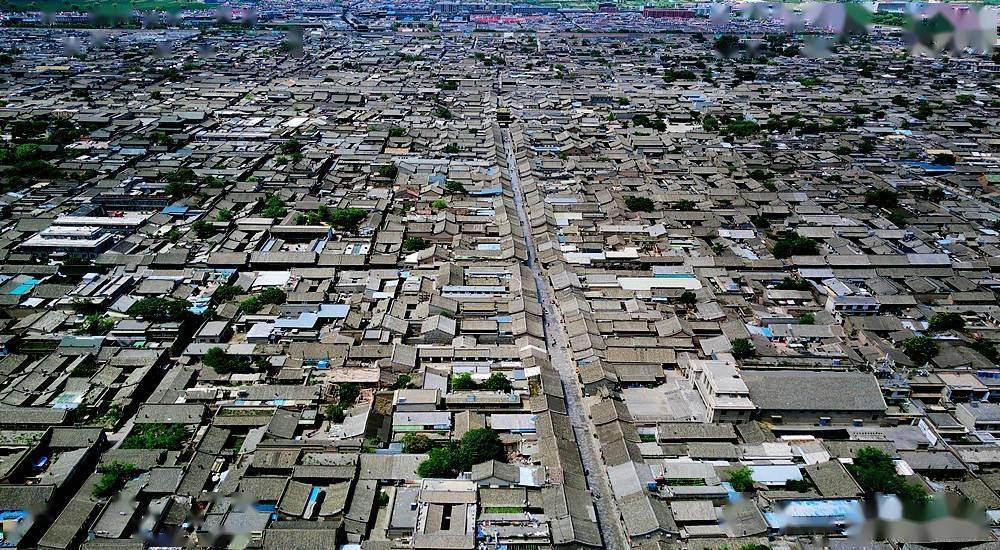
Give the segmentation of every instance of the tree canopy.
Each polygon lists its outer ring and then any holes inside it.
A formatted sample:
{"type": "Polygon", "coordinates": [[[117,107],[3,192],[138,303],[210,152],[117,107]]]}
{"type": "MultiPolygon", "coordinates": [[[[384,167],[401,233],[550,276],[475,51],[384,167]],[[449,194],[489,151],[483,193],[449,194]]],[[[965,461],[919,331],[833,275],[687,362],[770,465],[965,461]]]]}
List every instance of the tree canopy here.
{"type": "Polygon", "coordinates": [[[507,462],[507,454],[499,435],[496,431],[490,428],[480,428],[467,431],[459,443],[451,442],[447,445],[430,449],[428,458],[418,466],[417,472],[421,477],[442,478],[453,478],[477,464],[491,460],[507,462]]]}
{"type": "Polygon", "coordinates": [[[738,492],[745,492],[750,491],[753,487],[752,472],[749,467],[745,466],[729,472],[729,481],[733,488],[738,492]]]}
{"type": "Polygon", "coordinates": [[[880,449],[873,447],[864,447],[857,452],[852,464],[848,465],[848,469],[865,493],[895,494],[902,500],[912,502],[925,502],[928,498],[926,491],[921,485],[908,483],[905,478],[897,473],[892,457],[880,449]]]}
{"type": "Polygon", "coordinates": [[[624,200],[626,207],[633,212],[652,212],[655,208],[655,203],[650,199],[646,197],[631,196],[627,196],[624,200]]]}
{"type": "Polygon", "coordinates": [[[787,232],[778,237],[773,248],[773,253],[776,258],[781,259],[787,258],[798,255],[817,255],[819,252],[818,243],[814,240],[810,238],[802,236],[794,232],[787,232]]]}
{"type": "Polygon", "coordinates": [[[212,347],[203,355],[202,360],[203,364],[212,369],[219,374],[247,373],[252,371],[250,361],[245,358],[228,354],[221,347],[212,347]]]}
{"type": "Polygon", "coordinates": [[[147,297],[135,302],[126,312],[133,317],[141,317],[146,320],[154,322],[163,322],[180,321],[186,316],[191,305],[187,300],[170,298],[156,297],[147,297]]]}
{"type": "Polygon", "coordinates": [[[424,434],[410,433],[404,436],[402,440],[404,447],[404,453],[411,454],[416,454],[427,453],[433,446],[432,440],[424,434]]]}
{"type": "Polygon", "coordinates": [[[799,277],[786,276],[774,287],[779,290],[812,291],[812,285],[806,280],[799,277]]]}
{"type": "Polygon", "coordinates": [[[919,336],[906,339],[902,344],[904,353],[912,360],[919,365],[923,365],[931,361],[939,352],[939,346],[931,337],[919,336]]]}
{"type": "Polygon", "coordinates": [[[929,330],[936,332],[940,332],[952,330],[961,331],[965,326],[965,321],[961,314],[953,312],[937,312],[929,319],[929,330]]]}
{"type": "Polygon", "coordinates": [[[407,251],[413,251],[422,250],[428,247],[429,243],[424,238],[417,236],[408,236],[403,242],[403,249],[407,251]]]}
{"type": "Polygon", "coordinates": [[[241,310],[248,313],[256,313],[266,305],[279,305],[284,303],[287,298],[286,293],[281,289],[274,287],[269,287],[243,300],[240,305],[241,310]]]}
{"type": "Polygon", "coordinates": [[[743,338],[737,338],[732,341],[732,353],[735,358],[740,359],[745,359],[750,358],[756,355],[756,351],[754,345],[749,339],[743,338]]]}
{"type": "Polygon", "coordinates": [[[109,463],[101,466],[97,469],[101,476],[95,484],[92,490],[92,494],[96,497],[101,498],[109,497],[117,493],[127,482],[135,477],[139,473],[139,469],[133,464],[117,461],[113,461],[109,463]]]}

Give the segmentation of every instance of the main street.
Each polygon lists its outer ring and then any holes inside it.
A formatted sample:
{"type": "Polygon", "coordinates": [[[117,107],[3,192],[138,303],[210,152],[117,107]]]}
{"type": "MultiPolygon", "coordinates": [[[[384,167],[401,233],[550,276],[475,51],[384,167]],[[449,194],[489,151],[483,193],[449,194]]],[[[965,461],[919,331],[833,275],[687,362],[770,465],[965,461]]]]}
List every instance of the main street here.
{"type": "Polygon", "coordinates": [[[538,291],[538,298],[542,308],[546,342],[551,362],[561,378],[568,413],[571,420],[590,490],[593,495],[598,522],[605,547],[614,550],[627,548],[616,501],[613,497],[603,463],[599,455],[598,441],[593,434],[593,426],[583,403],[581,389],[575,366],[569,355],[568,337],[562,323],[556,313],[553,300],[554,293],[536,257],[537,250],[524,203],[524,194],[521,186],[512,139],[509,131],[504,129],[503,140],[517,214],[524,234],[528,257],[526,264],[532,271],[538,291]]]}

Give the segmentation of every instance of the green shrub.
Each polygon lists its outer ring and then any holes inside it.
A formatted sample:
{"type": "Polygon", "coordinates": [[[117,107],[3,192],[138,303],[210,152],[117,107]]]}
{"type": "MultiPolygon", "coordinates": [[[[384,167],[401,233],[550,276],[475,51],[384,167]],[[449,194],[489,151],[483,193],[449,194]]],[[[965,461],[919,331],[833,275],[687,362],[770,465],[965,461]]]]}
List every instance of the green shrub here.
{"type": "Polygon", "coordinates": [[[123,441],[121,447],[125,449],[153,449],[180,450],[188,437],[188,432],[185,426],[178,424],[153,423],[151,424],[137,424],[123,441]]]}

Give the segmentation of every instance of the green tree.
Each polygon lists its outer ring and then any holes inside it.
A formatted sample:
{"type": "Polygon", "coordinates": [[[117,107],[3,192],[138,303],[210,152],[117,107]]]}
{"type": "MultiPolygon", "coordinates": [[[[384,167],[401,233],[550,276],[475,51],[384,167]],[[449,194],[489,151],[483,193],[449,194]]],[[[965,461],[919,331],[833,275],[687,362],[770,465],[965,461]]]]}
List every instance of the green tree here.
{"type": "Polygon", "coordinates": [[[351,382],[343,382],[338,385],[338,402],[346,408],[353,405],[360,395],[360,387],[358,384],[351,382]]]}
{"type": "Polygon", "coordinates": [[[229,301],[242,294],[243,294],[244,290],[240,285],[226,283],[228,284],[219,285],[213,293],[213,297],[217,298],[221,302],[229,301]]]}
{"type": "Polygon", "coordinates": [[[470,373],[465,372],[452,376],[451,381],[451,387],[452,391],[463,391],[476,390],[479,386],[473,379],[470,373]]]}
{"type": "Polygon", "coordinates": [[[166,146],[171,145],[172,141],[169,135],[163,132],[159,131],[155,131],[149,134],[149,140],[152,145],[162,146],[166,146]]]}
{"type": "Polygon", "coordinates": [[[96,313],[86,316],[81,324],[79,331],[80,333],[94,336],[106,334],[114,327],[114,320],[106,315],[96,313]]]}
{"type": "Polygon", "coordinates": [[[14,150],[14,159],[17,161],[28,161],[37,160],[42,157],[42,152],[40,146],[34,143],[25,143],[16,146],[14,150]]]}
{"type": "Polygon", "coordinates": [[[815,324],[815,315],[811,312],[807,312],[802,315],[799,319],[799,324],[806,325],[811,325],[815,324]]]}
{"type": "Polygon", "coordinates": [[[409,388],[412,382],[412,377],[407,374],[400,374],[396,380],[390,388],[394,390],[403,389],[409,388]]]}
{"type": "Polygon", "coordinates": [[[740,359],[746,359],[756,356],[756,351],[754,345],[749,339],[743,338],[737,338],[732,341],[732,353],[735,358],[740,359]]]}
{"type": "Polygon", "coordinates": [[[754,483],[752,479],[752,472],[750,468],[746,466],[742,467],[729,472],[729,481],[734,490],[738,492],[745,492],[753,490],[754,483]]]}
{"type": "Polygon", "coordinates": [[[738,36],[731,34],[723,34],[716,39],[713,45],[714,49],[726,58],[731,57],[741,50],[742,45],[738,36]]]}
{"type": "Polygon", "coordinates": [[[257,296],[263,304],[268,304],[279,305],[284,303],[287,299],[287,294],[279,288],[275,287],[269,287],[260,291],[257,296]]]}
{"type": "Polygon", "coordinates": [[[423,238],[418,236],[410,236],[403,240],[403,246],[404,250],[411,251],[422,250],[428,247],[429,243],[423,238]]]}
{"type": "Polygon", "coordinates": [[[958,162],[954,154],[948,153],[938,153],[933,156],[932,163],[936,165],[953,166],[958,162]]]}
{"type": "Polygon", "coordinates": [[[928,497],[922,486],[907,483],[904,477],[898,474],[891,456],[876,447],[864,447],[857,452],[852,464],[848,465],[849,471],[864,491],[868,494],[894,494],[907,501],[914,502],[925,502],[928,497]]]}
{"type": "Polygon", "coordinates": [[[154,322],[162,322],[179,321],[186,317],[191,304],[187,300],[170,298],[154,297],[147,297],[135,302],[126,312],[133,317],[141,317],[146,320],[154,322]]]}
{"type": "Polygon", "coordinates": [[[732,120],[723,127],[722,132],[724,134],[735,137],[748,137],[758,133],[761,129],[759,124],[751,120],[732,120]]]}
{"type": "Polygon", "coordinates": [[[203,240],[211,237],[215,235],[217,231],[215,226],[210,222],[202,219],[194,222],[191,227],[197,238],[203,240]]]}
{"type": "Polygon", "coordinates": [[[338,404],[329,404],[325,409],[325,415],[331,422],[336,423],[342,423],[345,418],[345,409],[342,405],[338,404]]]}
{"type": "Polygon", "coordinates": [[[811,291],[812,287],[811,284],[806,280],[799,277],[786,276],[774,287],[779,290],[811,291]]]}
{"type": "Polygon", "coordinates": [[[426,435],[414,433],[409,433],[404,436],[402,440],[404,447],[404,453],[413,454],[421,454],[426,453],[432,449],[433,443],[431,439],[426,435]]]}
{"type": "Polygon", "coordinates": [[[865,194],[865,204],[877,206],[881,208],[890,209],[898,207],[898,192],[890,189],[877,189],[868,191],[865,194]]]}
{"type": "Polygon", "coordinates": [[[378,176],[383,178],[390,179],[395,179],[398,173],[398,167],[392,164],[380,166],[377,171],[378,176]]]}
{"type": "Polygon", "coordinates": [[[492,460],[507,462],[506,450],[498,433],[490,428],[471,429],[463,435],[459,447],[459,452],[464,471],[477,464],[492,460]]]}
{"type": "Polygon", "coordinates": [[[361,222],[367,218],[368,212],[364,210],[356,208],[338,208],[330,211],[329,222],[332,226],[343,231],[356,232],[360,226],[361,222]]]}
{"type": "Polygon", "coordinates": [[[261,207],[260,216],[274,219],[283,218],[287,213],[284,201],[279,197],[270,193],[263,199],[259,201],[261,207]]]}
{"type": "Polygon", "coordinates": [[[907,338],[902,344],[904,353],[918,365],[923,365],[929,363],[939,352],[939,346],[931,337],[921,336],[907,338]]]}
{"type": "Polygon", "coordinates": [[[453,180],[447,180],[445,186],[445,191],[451,194],[461,195],[465,195],[467,192],[464,187],[460,182],[453,180]]]}
{"type": "Polygon", "coordinates": [[[239,308],[242,312],[251,314],[259,312],[262,308],[264,304],[261,303],[260,299],[256,296],[251,296],[241,301],[239,308]]]}
{"type": "Polygon", "coordinates": [[[187,198],[194,196],[197,192],[195,185],[187,182],[169,182],[164,188],[164,193],[172,199],[177,200],[187,198]]]}
{"type": "Polygon", "coordinates": [[[246,358],[231,355],[227,353],[220,347],[212,347],[202,356],[202,363],[213,370],[219,375],[242,373],[247,373],[252,371],[250,363],[246,358]]]}
{"type": "Polygon", "coordinates": [[[417,469],[418,475],[423,478],[453,478],[458,475],[461,465],[458,452],[456,451],[457,445],[453,443],[446,446],[431,448],[426,459],[420,463],[417,469]]]}
{"type": "Polygon", "coordinates": [[[797,255],[817,255],[819,251],[817,242],[810,238],[801,236],[794,232],[786,232],[777,239],[773,249],[773,253],[776,258],[782,259],[797,255]]]}
{"type": "Polygon", "coordinates": [[[502,373],[497,372],[492,374],[487,380],[482,383],[481,388],[490,391],[497,391],[507,393],[511,392],[513,389],[512,383],[510,379],[502,373]]]}
{"type": "Polygon", "coordinates": [[[434,201],[430,203],[431,208],[436,210],[448,208],[448,203],[443,200],[439,199],[434,201]]]}
{"type": "Polygon", "coordinates": [[[686,291],[682,292],[679,298],[680,303],[681,303],[688,307],[691,307],[697,304],[698,299],[696,293],[687,289],[686,291]]]}
{"type": "Polygon", "coordinates": [[[655,209],[655,205],[653,201],[646,197],[630,196],[626,196],[624,200],[626,206],[630,211],[637,212],[651,212],[655,209]]]}
{"type": "Polygon", "coordinates": [[[286,293],[280,289],[275,287],[269,287],[243,300],[240,305],[241,311],[248,313],[256,313],[266,305],[279,305],[284,303],[287,298],[286,293]]]}
{"type": "Polygon", "coordinates": [[[197,179],[197,175],[191,168],[183,167],[164,174],[164,181],[171,183],[194,183],[197,179]]]}
{"type": "Polygon", "coordinates": [[[992,363],[996,364],[1000,358],[1000,351],[998,351],[997,346],[992,342],[980,337],[973,340],[970,346],[971,348],[982,355],[992,363]]]}
{"type": "Polygon", "coordinates": [[[282,154],[289,155],[297,153],[301,153],[303,146],[301,142],[295,138],[291,138],[280,144],[279,148],[282,154]]]}
{"type": "Polygon", "coordinates": [[[963,330],[966,324],[965,320],[959,313],[951,312],[939,312],[932,315],[929,321],[929,329],[934,332],[940,332],[952,330],[959,331],[963,330]]]}
{"type": "Polygon", "coordinates": [[[697,205],[694,201],[683,199],[672,204],[672,209],[678,211],[693,211],[697,209],[697,205]]]}
{"type": "Polygon", "coordinates": [[[134,464],[117,461],[112,461],[109,463],[98,467],[98,471],[101,475],[95,484],[92,491],[93,496],[100,498],[104,498],[112,496],[120,491],[128,481],[136,477],[140,470],[134,464]]]}
{"type": "Polygon", "coordinates": [[[886,217],[886,219],[895,225],[900,228],[904,227],[908,218],[906,211],[900,208],[892,210],[886,217]]]}
{"type": "Polygon", "coordinates": [[[874,153],[877,149],[876,144],[873,138],[866,136],[861,139],[858,145],[857,149],[858,153],[865,155],[870,155],[874,153]]]}
{"type": "Polygon", "coordinates": [[[720,127],[718,119],[712,114],[708,114],[702,119],[702,123],[703,129],[707,132],[715,132],[719,131],[720,127]]]}

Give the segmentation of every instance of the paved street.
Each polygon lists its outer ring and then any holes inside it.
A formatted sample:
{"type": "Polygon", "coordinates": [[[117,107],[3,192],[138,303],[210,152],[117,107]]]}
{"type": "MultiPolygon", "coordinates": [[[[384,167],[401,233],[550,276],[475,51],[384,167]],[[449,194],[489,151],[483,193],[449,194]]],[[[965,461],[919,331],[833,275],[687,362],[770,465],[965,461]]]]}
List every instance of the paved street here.
{"type": "Polygon", "coordinates": [[[604,466],[599,454],[598,441],[593,434],[593,426],[583,404],[580,386],[575,367],[569,355],[568,338],[553,304],[553,292],[536,259],[536,248],[524,204],[524,198],[520,183],[513,144],[509,131],[505,130],[503,138],[518,217],[525,236],[528,255],[527,264],[532,271],[538,288],[538,297],[542,307],[546,341],[552,363],[560,375],[566,399],[567,410],[571,419],[584,467],[588,471],[587,482],[593,494],[599,525],[606,549],[623,549],[627,547],[620,520],[621,515],[611,492],[604,466]]]}

